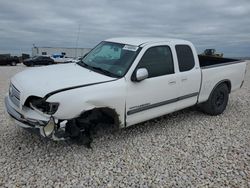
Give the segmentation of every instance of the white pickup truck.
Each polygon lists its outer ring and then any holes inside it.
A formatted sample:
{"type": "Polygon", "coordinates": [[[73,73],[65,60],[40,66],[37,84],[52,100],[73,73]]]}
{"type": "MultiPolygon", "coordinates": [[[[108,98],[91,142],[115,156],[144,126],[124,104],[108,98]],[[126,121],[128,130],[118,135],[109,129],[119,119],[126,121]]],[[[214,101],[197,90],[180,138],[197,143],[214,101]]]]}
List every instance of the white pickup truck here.
{"type": "Polygon", "coordinates": [[[80,138],[90,133],[91,127],[104,121],[117,126],[123,128],[182,109],[199,104],[204,112],[211,115],[221,114],[227,106],[229,94],[243,85],[246,68],[246,62],[233,59],[207,56],[198,56],[193,44],[183,40],[159,38],[113,38],[101,42],[93,49],[78,63],[55,65],[43,67],[30,68],[15,75],[11,80],[8,97],[6,96],[5,103],[7,111],[21,127],[36,130],[43,136],[56,140],[61,140],[71,138],[80,138]]]}

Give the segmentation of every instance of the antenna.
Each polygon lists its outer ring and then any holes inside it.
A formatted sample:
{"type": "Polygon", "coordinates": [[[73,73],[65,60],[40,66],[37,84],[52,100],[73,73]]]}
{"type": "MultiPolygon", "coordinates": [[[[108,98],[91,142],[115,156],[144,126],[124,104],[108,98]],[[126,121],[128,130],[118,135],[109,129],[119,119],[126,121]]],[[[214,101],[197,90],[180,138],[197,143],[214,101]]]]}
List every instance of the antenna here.
{"type": "Polygon", "coordinates": [[[80,25],[79,23],[78,30],[76,41],[75,52],[75,58],[77,58],[77,51],[79,38],[80,31],[81,27],[80,29],[80,25]]]}

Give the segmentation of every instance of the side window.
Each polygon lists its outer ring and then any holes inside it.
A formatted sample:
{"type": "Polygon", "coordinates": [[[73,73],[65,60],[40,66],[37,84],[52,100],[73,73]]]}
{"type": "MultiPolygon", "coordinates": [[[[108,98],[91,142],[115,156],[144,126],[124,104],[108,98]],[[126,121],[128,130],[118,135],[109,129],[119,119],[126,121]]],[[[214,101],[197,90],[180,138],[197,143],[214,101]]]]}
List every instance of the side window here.
{"type": "Polygon", "coordinates": [[[47,55],[47,52],[42,52],[42,55],[47,55]]]}
{"type": "Polygon", "coordinates": [[[179,68],[180,72],[188,71],[192,69],[195,65],[194,57],[193,54],[192,49],[187,45],[176,45],[175,47],[177,55],[179,68]]]}
{"type": "Polygon", "coordinates": [[[137,67],[137,69],[140,68],[145,68],[147,69],[149,74],[149,78],[154,77],[170,74],[173,74],[174,72],[174,67],[171,50],[168,46],[156,46],[158,47],[153,47],[148,49],[144,54],[141,59],[137,67]]]}

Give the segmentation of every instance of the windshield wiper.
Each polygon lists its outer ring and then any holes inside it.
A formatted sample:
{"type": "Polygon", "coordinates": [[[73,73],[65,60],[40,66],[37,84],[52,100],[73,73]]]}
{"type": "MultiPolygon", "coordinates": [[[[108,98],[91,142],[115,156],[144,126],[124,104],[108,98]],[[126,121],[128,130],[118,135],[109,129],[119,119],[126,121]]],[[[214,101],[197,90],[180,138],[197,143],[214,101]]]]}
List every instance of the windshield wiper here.
{"type": "Polygon", "coordinates": [[[106,75],[109,76],[119,78],[117,77],[120,77],[115,74],[103,69],[99,67],[91,66],[91,68],[106,75]]]}
{"type": "Polygon", "coordinates": [[[75,63],[77,64],[84,67],[89,67],[90,69],[91,66],[87,64],[82,60],[79,61],[75,63]]]}
{"type": "Polygon", "coordinates": [[[116,78],[120,77],[115,74],[103,69],[99,67],[92,66],[87,64],[82,60],[81,60],[78,62],[76,63],[81,66],[90,69],[88,70],[93,70],[111,77],[116,77],[116,78]]]}

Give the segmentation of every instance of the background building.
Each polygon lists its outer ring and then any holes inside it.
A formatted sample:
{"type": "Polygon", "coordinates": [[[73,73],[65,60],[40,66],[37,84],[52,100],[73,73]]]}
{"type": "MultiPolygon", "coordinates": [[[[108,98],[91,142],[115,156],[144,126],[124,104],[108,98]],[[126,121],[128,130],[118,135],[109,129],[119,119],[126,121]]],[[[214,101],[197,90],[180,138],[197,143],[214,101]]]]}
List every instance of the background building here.
{"type": "Polygon", "coordinates": [[[44,55],[51,56],[53,54],[61,54],[66,56],[64,57],[77,57],[82,56],[89,52],[90,50],[90,48],[73,48],[55,47],[38,47],[34,46],[32,49],[32,56],[39,56],[44,55]]]}

